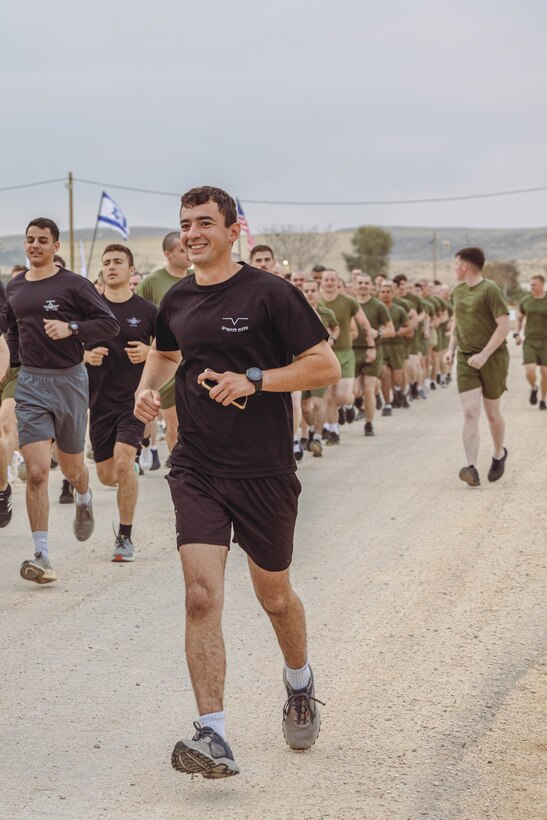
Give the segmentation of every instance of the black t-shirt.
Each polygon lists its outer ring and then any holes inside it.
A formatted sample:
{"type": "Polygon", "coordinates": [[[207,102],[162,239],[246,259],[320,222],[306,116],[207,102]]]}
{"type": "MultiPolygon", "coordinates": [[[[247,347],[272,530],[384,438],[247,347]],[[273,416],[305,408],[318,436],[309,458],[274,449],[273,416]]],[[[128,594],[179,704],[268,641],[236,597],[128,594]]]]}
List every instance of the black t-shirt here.
{"type": "Polygon", "coordinates": [[[88,280],[64,268],[60,268],[56,274],[45,279],[28,281],[24,272],[8,282],[6,293],[8,304],[8,341],[12,366],[20,361],[24,366],[47,369],[66,369],[81,363],[83,358],[83,343],[112,338],[119,333],[119,325],[98,292],[88,280]],[[79,324],[79,335],[53,341],[45,334],[43,319],[51,319],[67,322],[73,321],[79,324]]]}
{"type": "Polygon", "coordinates": [[[6,298],[4,284],[0,281],[0,334],[4,334],[7,333],[7,303],[6,298]]]}
{"type": "Polygon", "coordinates": [[[109,352],[98,366],[86,365],[89,378],[90,407],[95,408],[113,409],[117,406],[133,406],[135,394],[145,363],[133,364],[125,351],[129,341],[139,341],[149,345],[154,336],[157,307],[150,302],[134,294],[127,301],[119,303],[110,301],[105,296],[101,297],[119,323],[120,331],[116,337],[102,342],[86,343],[85,348],[89,350],[101,346],[107,347],[109,352]]]}
{"type": "Polygon", "coordinates": [[[172,287],[161,302],[156,324],[156,347],[164,351],[180,350],[184,358],[176,373],[176,403],[179,422],[179,441],[171,455],[172,465],[192,468],[214,476],[242,478],[289,474],[295,471],[292,442],[292,407],[289,393],[264,392],[259,396],[250,395],[245,411],[231,405],[225,407],[211,399],[207,390],[197,383],[197,377],[206,367],[218,372],[230,371],[243,374],[251,365],[266,370],[286,366],[298,355],[329,337],[316,312],[310,306],[301,292],[287,281],[244,264],[234,276],[222,283],[209,286],[199,286],[193,274],[172,287]]]}

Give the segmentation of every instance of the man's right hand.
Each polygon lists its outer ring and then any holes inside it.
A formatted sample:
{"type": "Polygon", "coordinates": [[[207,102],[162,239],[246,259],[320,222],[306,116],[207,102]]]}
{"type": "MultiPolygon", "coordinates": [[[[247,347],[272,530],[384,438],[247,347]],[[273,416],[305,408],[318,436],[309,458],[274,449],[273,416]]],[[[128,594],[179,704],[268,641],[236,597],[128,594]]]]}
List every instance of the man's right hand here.
{"type": "Polygon", "coordinates": [[[103,358],[108,355],[109,352],[107,347],[98,347],[91,350],[86,350],[84,353],[84,363],[94,366],[99,366],[103,363],[103,358]]]}
{"type": "Polygon", "coordinates": [[[158,391],[147,389],[137,394],[135,402],[134,413],[135,417],[146,424],[158,417],[160,406],[160,395],[158,391]]]}

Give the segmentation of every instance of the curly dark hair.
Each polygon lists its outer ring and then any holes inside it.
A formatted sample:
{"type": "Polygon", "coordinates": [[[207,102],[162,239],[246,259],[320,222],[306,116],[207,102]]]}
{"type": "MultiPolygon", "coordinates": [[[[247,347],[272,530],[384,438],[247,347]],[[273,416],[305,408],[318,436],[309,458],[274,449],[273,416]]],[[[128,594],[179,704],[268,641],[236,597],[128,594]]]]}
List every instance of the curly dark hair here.
{"type": "Polygon", "coordinates": [[[219,211],[224,217],[226,227],[229,227],[238,221],[236,204],[233,198],[226,192],[222,189],[210,186],[194,187],[181,196],[181,208],[184,207],[192,208],[198,205],[203,205],[210,201],[216,202],[219,211]]]}

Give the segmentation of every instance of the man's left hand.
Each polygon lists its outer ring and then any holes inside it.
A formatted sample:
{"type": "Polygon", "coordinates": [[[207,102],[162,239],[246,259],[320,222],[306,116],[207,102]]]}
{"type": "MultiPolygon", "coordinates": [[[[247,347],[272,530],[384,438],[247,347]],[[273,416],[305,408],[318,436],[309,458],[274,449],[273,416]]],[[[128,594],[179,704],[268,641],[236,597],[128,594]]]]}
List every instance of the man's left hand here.
{"type": "Polygon", "coordinates": [[[59,340],[67,338],[72,335],[68,323],[58,320],[52,320],[44,319],[44,329],[47,336],[54,340],[59,340]]]}
{"type": "Polygon", "coordinates": [[[486,363],[489,357],[484,355],[484,352],[482,352],[473,355],[467,360],[467,364],[474,368],[478,370],[482,368],[486,363]]]}
{"type": "Polygon", "coordinates": [[[218,373],[209,369],[207,369],[199,375],[197,380],[199,384],[206,380],[214,381],[218,383],[210,390],[210,398],[227,407],[233,400],[252,395],[256,392],[255,386],[249,381],[245,375],[227,371],[223,373],[218,373]]]}
{"type": "Polygon", "coordinates": [[[368,349],[367,347],[365,359],[366,363],[371,363],[375,361],[377,353],[376,348],[377,347],[369,347],[368,349]]]}

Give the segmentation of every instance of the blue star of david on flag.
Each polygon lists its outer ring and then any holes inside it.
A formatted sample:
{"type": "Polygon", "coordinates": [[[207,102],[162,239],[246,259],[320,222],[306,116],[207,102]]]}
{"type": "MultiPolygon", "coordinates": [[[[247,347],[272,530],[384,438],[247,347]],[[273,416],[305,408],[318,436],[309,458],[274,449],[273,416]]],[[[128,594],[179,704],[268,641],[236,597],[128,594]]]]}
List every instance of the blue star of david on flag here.
{"type": "Polygon", "coordinates": [[[120,233],[126,242],[129,235],[129,229],[127,220],[122,210],[112,198],[103,190],[98,220],[99,222],[107,225],[114,230],[120,233]]]}

